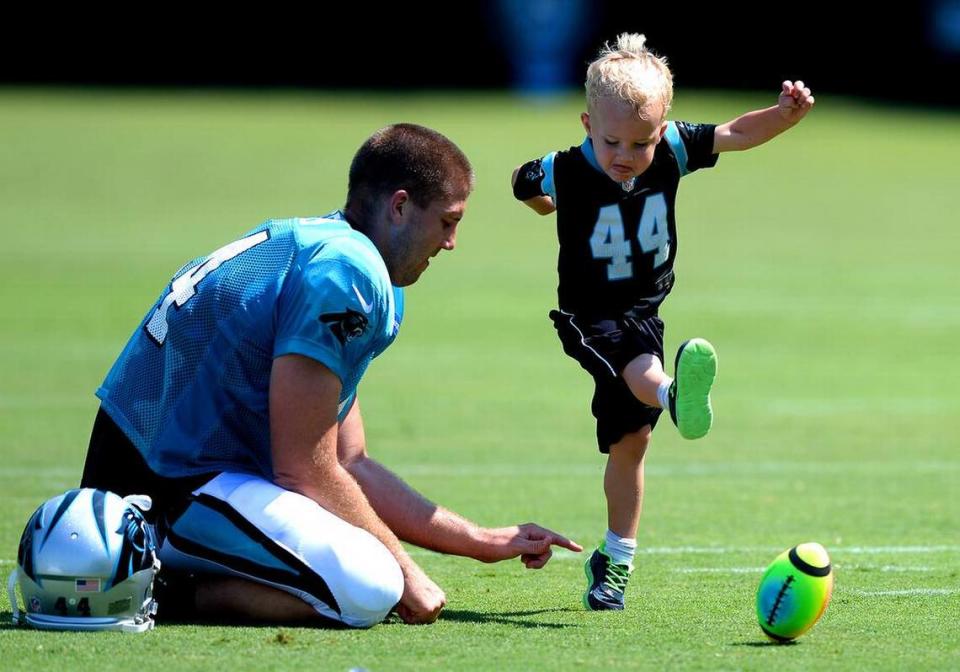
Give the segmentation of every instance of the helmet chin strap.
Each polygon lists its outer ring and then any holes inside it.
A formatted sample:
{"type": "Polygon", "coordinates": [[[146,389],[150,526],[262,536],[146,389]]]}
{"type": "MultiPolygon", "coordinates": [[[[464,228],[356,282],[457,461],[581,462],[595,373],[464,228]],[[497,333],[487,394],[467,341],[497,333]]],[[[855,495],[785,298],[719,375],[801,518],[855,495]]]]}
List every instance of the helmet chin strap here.
{"type": "Polygon", "coordinates": [[[8,594],[12,611],[12,621],[14,625],[19,625],[20,621],[20,614],[16,592],[16,585],[18,574],[18,568],[14,568],[14,569],[9,576],[7,584],[8,594]]]}
{"type": "Polygon", "coordinates": [[[152,500],[150,496],[146,495],[131,494],[122,498],[124,502],[135,506],[145,513],[152,508],[152,500]]]}

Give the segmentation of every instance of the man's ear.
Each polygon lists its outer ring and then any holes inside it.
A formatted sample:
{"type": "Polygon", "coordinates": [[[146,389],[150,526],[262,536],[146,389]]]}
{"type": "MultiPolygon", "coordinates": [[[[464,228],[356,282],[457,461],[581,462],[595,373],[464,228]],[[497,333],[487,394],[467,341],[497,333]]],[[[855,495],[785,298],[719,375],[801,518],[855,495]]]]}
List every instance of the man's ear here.
{"type": "Polygon", "coordinates": [[[399,221],[403,216],[404,209],[409,206],[410,198],[406,190],[401,189],[394,192],[391,196],[389,202],[389,213],[391,221],[399,221]]]}

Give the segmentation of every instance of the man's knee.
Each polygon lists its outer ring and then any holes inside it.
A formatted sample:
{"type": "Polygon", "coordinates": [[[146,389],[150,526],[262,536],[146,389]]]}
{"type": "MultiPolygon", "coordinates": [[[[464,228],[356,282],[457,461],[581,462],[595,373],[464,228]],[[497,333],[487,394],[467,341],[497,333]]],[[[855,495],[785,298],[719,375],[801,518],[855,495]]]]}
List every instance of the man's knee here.
{"type": "Polygon", "coordinates": [[[353,540],[343,546],[348,551],[342,555],[337,552],[338,562],[332,566],[328,558],[325,563],[328,569],[324,573],[336,599],[341,619],[345,624],[355,627],[369,627],[382,621],[394,606],[399,602],[404,590],[404,580],[401,568],[392,553],[377,539],[365,531],[354,528],[353,540]]]}
{"type": "Polygon", "coordinates": [[[378,577],[368,577],[368,580],[356,585],[349,595],[347,604],[341,604],[341,612],[344,622],[355,627],[370,627],[384,620],[391,610],[397,605],[403,593],[403,575],[395,561],[391,569],[378,577]]]}
{"type": "Polygon", "coordinates": [[[367,627],[381,621],[399,600],[403,591],[403,576],[397,561],[384,544],[371,534],[335,516],[307,497],[281,488],[259,477],[224,472],[199,488],[189,506],[171,523],[160,553],[165,568],[203,573],[242,575],[272,585],[285,588],[308,603],[321,615],[355,627],[367,627]]]}

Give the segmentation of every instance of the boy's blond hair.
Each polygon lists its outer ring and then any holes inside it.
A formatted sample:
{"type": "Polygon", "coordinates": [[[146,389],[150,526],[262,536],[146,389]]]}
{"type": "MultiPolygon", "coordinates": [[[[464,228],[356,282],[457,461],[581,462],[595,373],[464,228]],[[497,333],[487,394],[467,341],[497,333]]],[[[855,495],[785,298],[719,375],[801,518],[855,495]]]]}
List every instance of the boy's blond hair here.
{"type": "Polygon", "coordinates": [[[587,96],[588,110],[592,110],[597,102],[604,98],[616,98],[633,105],[641,119],[648,119],[648,107],[652,104],[661,104],[664,119],[672,106],[673,90],[673,77],[665,58],[658,56],[645,47],[646,38],[643,34],[623,33],[618,36],[615,47],[606,43],[595,60],[589,65],[585,84],[587,96]]]}

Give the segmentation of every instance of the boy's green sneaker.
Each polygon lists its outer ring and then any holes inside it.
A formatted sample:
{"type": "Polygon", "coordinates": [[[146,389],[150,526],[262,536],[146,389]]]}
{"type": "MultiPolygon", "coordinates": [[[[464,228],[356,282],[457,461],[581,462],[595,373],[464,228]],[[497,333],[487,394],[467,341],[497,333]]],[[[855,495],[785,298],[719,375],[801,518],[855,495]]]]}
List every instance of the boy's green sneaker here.
{"type": "Polygon", "coordinates": [[[669,390],[669,409],[671,417],[683,438],[696,439],[706,435],[712,426],[713,416],[710,400],[710,391],[717,373],[717,355],[712,345],[704,339],[694,338],[683,343],[678,350],[675,362],[675,378],[669,390]]]}
{"type": "Polygon", "coordinates": [[[590,610],[624,610],[624,593],[628,580],[633,568],[628,565],[615,564],[605,550],[605,543],[601,543],[584,565],[585,572],[588,584],[583,600],[585,607],[590,610]]]}

